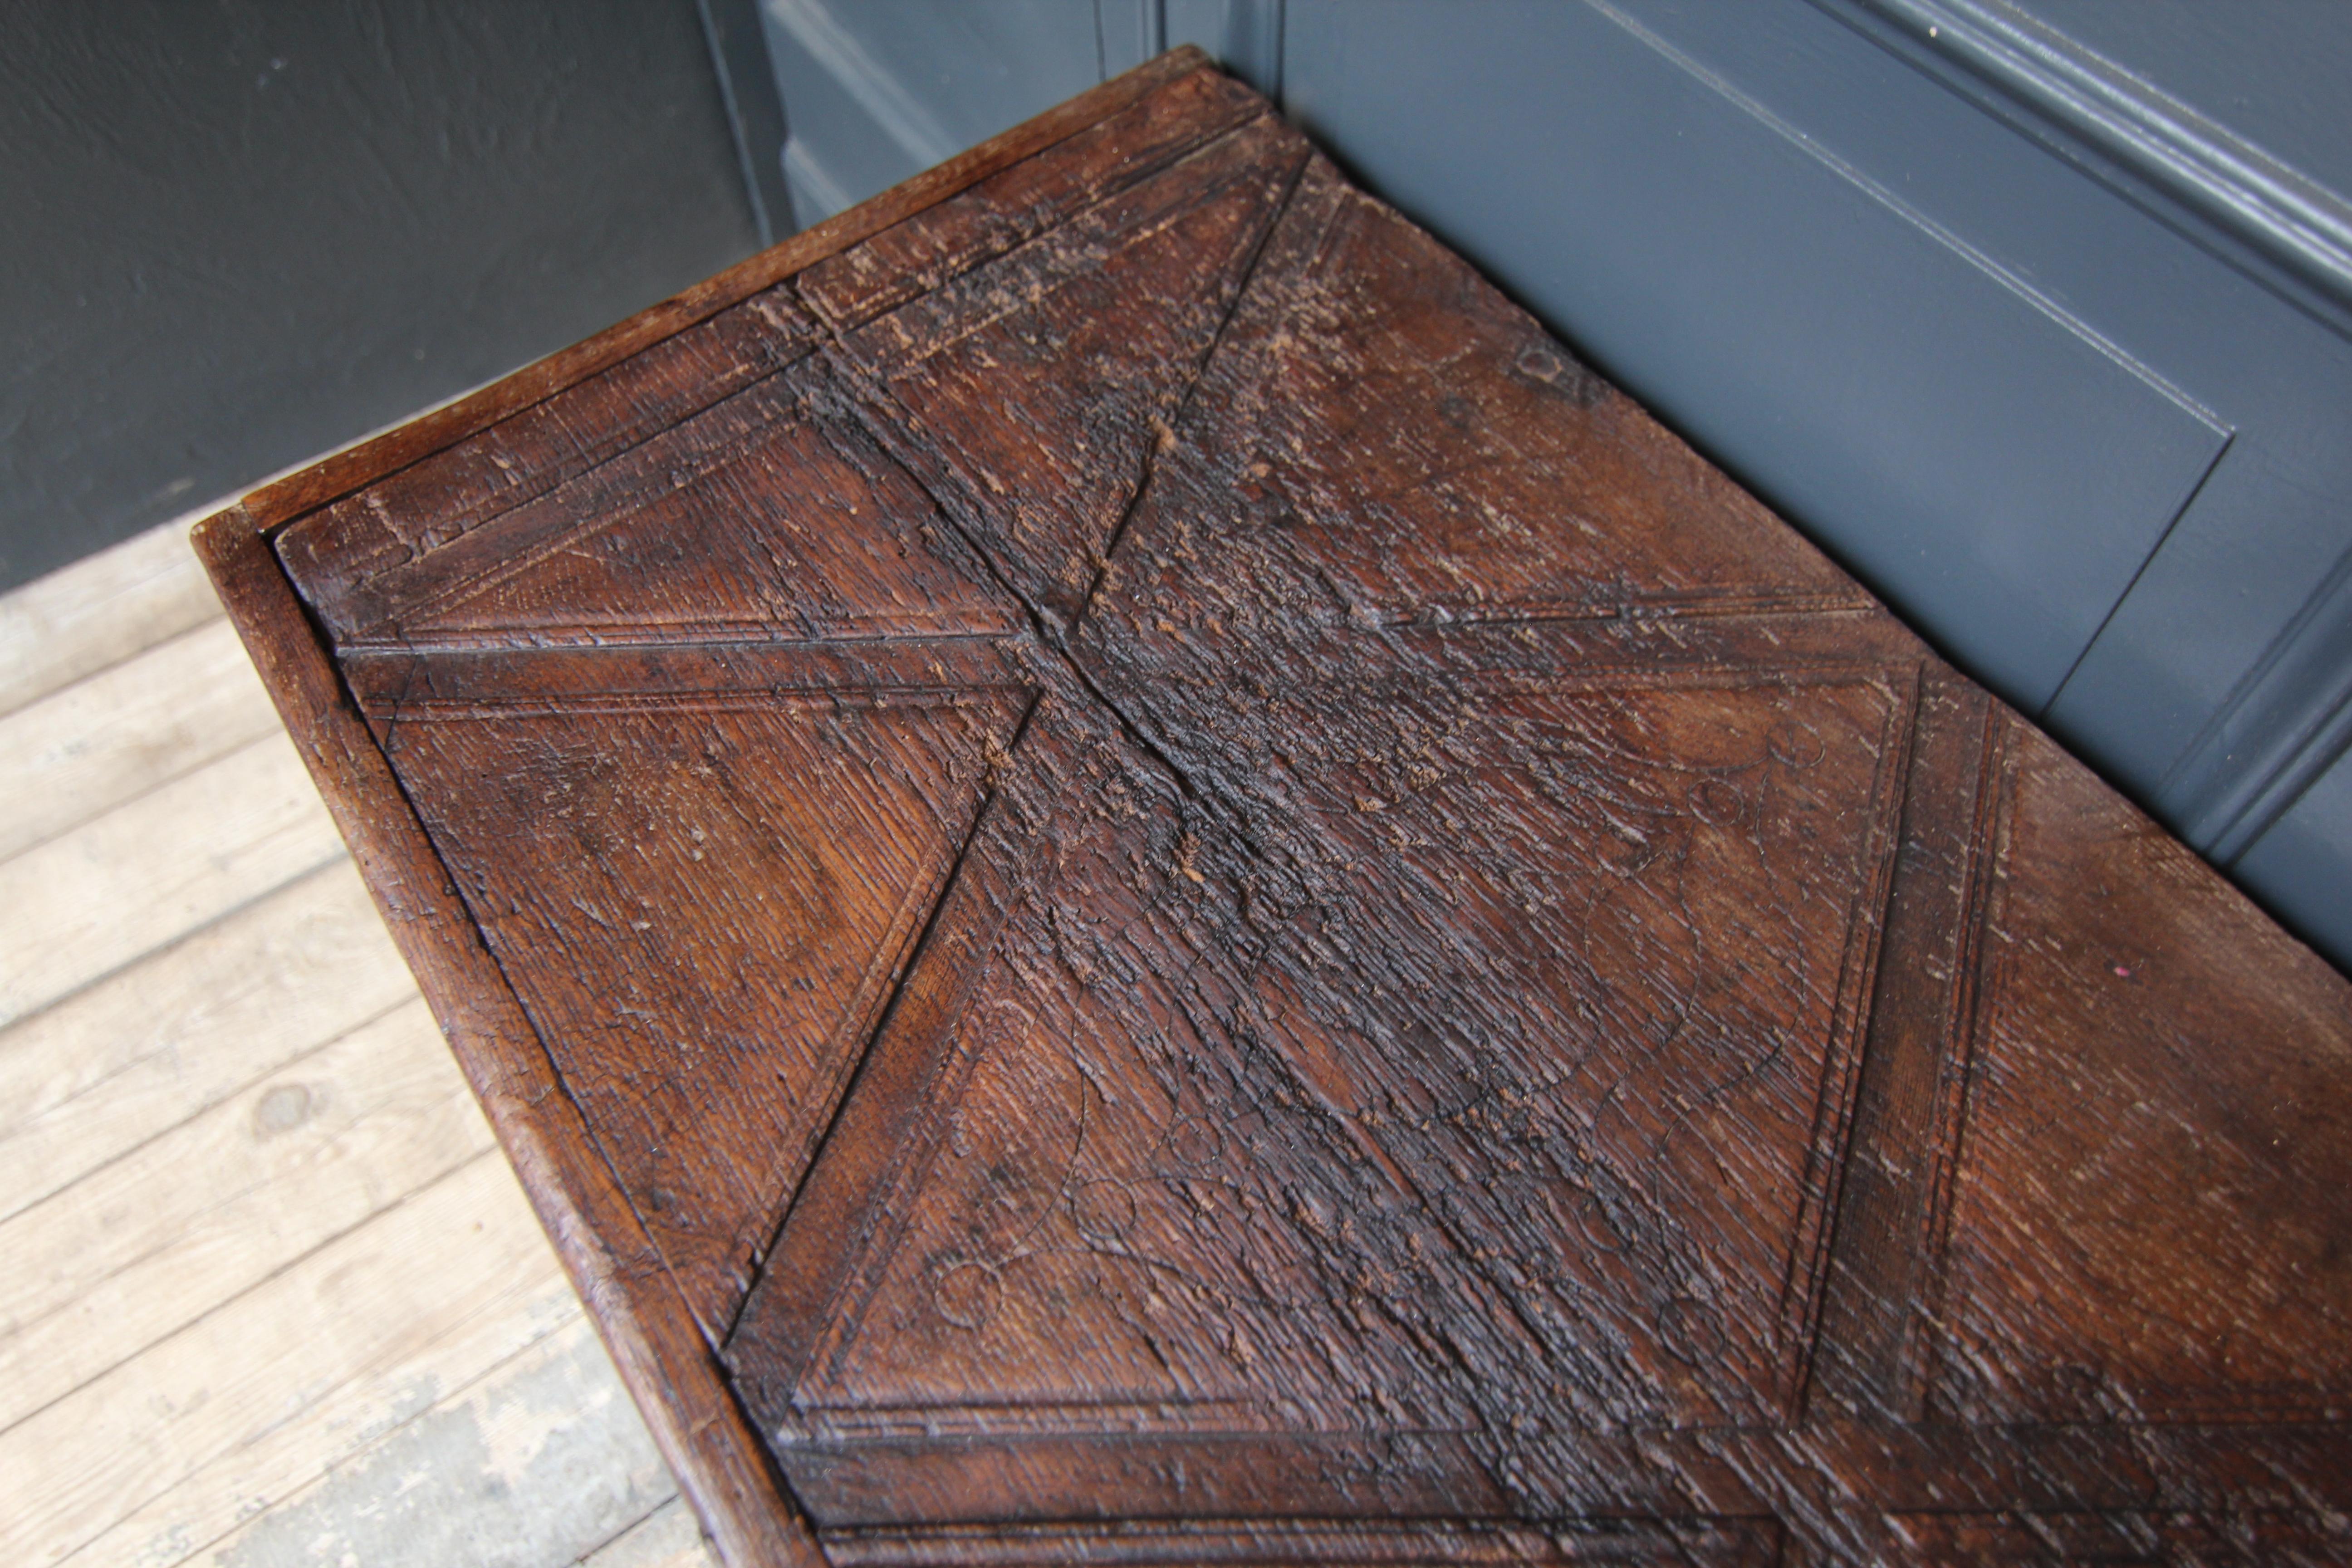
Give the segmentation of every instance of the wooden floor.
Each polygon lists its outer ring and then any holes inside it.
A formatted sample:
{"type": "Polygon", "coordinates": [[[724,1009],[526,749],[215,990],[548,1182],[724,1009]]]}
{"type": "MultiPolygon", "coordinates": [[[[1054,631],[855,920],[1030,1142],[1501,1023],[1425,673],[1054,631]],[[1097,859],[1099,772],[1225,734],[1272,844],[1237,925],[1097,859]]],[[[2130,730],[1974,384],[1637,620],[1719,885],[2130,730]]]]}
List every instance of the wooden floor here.
{"type": "Polygon", "coordinates": [[[176,525],[0,598],[0,1563],[275,1567],[301,1563],[698,1568],[713,1561],[558,1267],[176,525]]]}

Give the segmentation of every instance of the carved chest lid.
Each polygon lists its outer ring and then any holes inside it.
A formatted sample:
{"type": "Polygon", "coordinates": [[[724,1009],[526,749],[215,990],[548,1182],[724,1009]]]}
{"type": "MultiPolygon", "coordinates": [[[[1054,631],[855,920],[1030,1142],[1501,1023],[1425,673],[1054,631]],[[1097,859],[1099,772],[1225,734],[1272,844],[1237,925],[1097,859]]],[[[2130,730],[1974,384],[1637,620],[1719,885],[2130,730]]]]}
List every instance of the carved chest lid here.
{"type": "Polygon", "coordinates": [[[1771,1560],[1790,1532],[1828,1551],[1976,1560],[2108,1541],[2239,1542],[2326,1553],[2344,1506],[2352,1381],[2352,1011],[2341,979],[2021,720],[1943,665],[1853,583],[1415,226],[1351,186],[1250,92],[1179,55],[624,330],[617,344],[373,463],[257,497],[216,567],[459,1047],[689,1488],[743,1560],[1029,1561],[1771,1560]],[[268,584],[291,583],[318,631],[290,631],[268,584]]]}

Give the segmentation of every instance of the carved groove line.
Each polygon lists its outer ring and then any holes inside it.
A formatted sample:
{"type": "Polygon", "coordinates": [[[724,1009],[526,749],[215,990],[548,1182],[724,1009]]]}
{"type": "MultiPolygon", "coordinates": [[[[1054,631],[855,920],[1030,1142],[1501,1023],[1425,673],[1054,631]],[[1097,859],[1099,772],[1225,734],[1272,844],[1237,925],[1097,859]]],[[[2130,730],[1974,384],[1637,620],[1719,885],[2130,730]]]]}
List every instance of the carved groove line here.
{"type": "MultiPolygon", "coordinates": [[[[958,886],[971,851],[987,831],[1003,793],[1001,779],[992,779],[982,795],[970,826],[936,888],[913,941],[903,949],[904,956],[853,1056],[845,1066],[822,1131],[811,1139],[802,1180],[768,1228],[766,1237],[755,1254],[754,1286],[807,1187],[807,1174],[822,1165],[845,1109],[855,1096],[876,1043],[887,1029],[916,974],[922,969],[942,912],[958,886]]],[[[1026,704],[996,766],[1000,770],[1015,764],[1044,696],[1039,693],[1026,704]]],[[[720,1349],[733,1337],[753,1292],[747,1289],[715,1346],[720,1349]]]]}
{"type": "Polygon", "coordinates": [[[1994,702],[1988,707],[1979,763],[1975,818],[1970,839],[1968,891],[1944,1029],[1945,1045],[1929,1150],[1932,1174],[1924,1228],[1924,1309],[1905,1331],[1901,1410],[1906,1420],[1925,1420],[1940,1374],[1942,1326],[1947,1321],[1950,1229],[1965,1150],[1966,1128],[1988,998],[2000,987],[1981,972],[1986,941],[1997,917],[1997,889],[2003,869],[2015,781],[2008,765],[2009,714],[1994,702]]]}
{"type": "MultiPolygon", "coordinates": [[[[450,609],[505,584],[548,559],[625,521],[667,496],[752,455],[755,439],[781,420],[807,414],[804,396],[762,407],[754,398],[772,392],[789,368],[768,375],[701,411],[698,417],[709,416],[731,405],[760,412],[755,424],[710,446],[690,450],[666,469],[661,484],[647,487],[614,510],[591,511],[521,550],[491,561],[416,597],[390,605],[378,595],[374,617],[349,646],[353,652],[380,646],[409,647],[404,636],[379,638],[373,636],[398,616],[412,618],[450,609]]],[[[675,426],[524,505],[548,505],[574,486],[651,446],[682,426],[675,426]]],[[[499,521],[515,516],[525,509],[521,505],[499,515],[499,521]]],[[[459,538],[482,538],[479,527],[459,538]]]]}
{"type": "Polygon", "coordinates": [[[1163,428],[1145,448],[1139,478],[1099,552],[1097,563],[1069,631],[1075,633],[1092,609],[1111,562],[1152,485],[1163,447],[1173,447],[1195,395],[1223,347],[1234,320],[1255,283],[1265,253],[1290,210],[1311,160],[1300,158],[1286,177],[1283,191],[1244,264],[1241,279],[1169,416],[1163,428]]]}
{"type": "Polygon", "coordinates": [[[1799,1210],[1776,1324],[1781,1352],[1780,1400],[1783,1419],[1794,1420],[1801,1412],[1811,1363],[1853,1115],[1875,976],[1894,887],[1911,747],[1922,705],[1920,670],[1915,665],[1882,723],[1876,774],[1871,792],[1876,817],[1865,850],[1872,869],[1848,919],[1837,1002],[1808,1145],[1799,1210]]]}

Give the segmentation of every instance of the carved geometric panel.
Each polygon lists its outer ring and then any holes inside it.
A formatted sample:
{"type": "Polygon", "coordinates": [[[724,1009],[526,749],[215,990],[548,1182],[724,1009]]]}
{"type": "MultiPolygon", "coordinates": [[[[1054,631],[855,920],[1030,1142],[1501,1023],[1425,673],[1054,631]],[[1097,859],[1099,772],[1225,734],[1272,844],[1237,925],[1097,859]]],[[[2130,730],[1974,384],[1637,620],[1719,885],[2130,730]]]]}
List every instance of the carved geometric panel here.
{"type": "Polygon", "coordinates": [[[441,647],[761,639],[814,640],[1005,633],[1015,615],[926,495],[876,447],[843,408],[836,378],[824,363],[810,361],[758,384],[370,585],[386,617],[354,639],[441,647]]]}
{"type": "Polygon", "coordinates": [[[987,756],[1009,739],[1021,710],[1013,700],[866,702],[746,693],[650,696],[630,703],[416,705],[378,717],[386,749],[458,887],[708,1332],[724,1334],[764,1248],[978,809],[987,756]]]}
{"type": "Polygon", "coordinates": [[[1300,137],[1263,116],[1077,214],[1058,227],[884,315],[842,332],[843,355],[880,385],[910,468],[930,479],[998,571],[1050,626],[1074,622],[1129,503],[1227,318],[1306,153],[1300,137]],[[1146,313],[1124,308],[1139,297],[1153,300],[1146,313]]]}
{"type": "MultiPolygon", "coordinates": [[[[775,1263],[786,1318],[807,1311],[806,1280],[840,1280],[796,1384],[769,1387],[771,1309],[755,1300],[732,1354],[762,1373],[761,1414],[816,1444],[946,1428],[1388,1434],[1758,1423],[1782,1413],[1798,1377],[1850,1057],[1853,1004],[1881,876],[1898,700],[1872,682],[1734,687],[1721,681],[1458,705],[1435,744],[1449,763],[1414,782],[1349,769],[1295,792],[1289,830],[1276,845],[1247,846],[1117,740],[1045,747],[1058,721],[1033,730],[1019,785],[1052,845],[1008,845],[1011,914],[979,906],[992,932],[942,1041],[881,1035],[875,1058],[941,1060],[855,1258],[822,1221],[785,1231],[775,1263]]],[[[1410,702],[1357,695],[1382,725],[1419,728],[1410,702]]]]}
{"type": "Polygon", "coordinates": [[[1349,186],[1319,157],[1299,181],[1192,398],[1180,434],[1152,470],[1113,583],[1178,574],[1185,607],[1267,627],[1338,618],[1359,625],[1732,615],[1743,610],[1871,609],[1869,595],[1414,226],[1349,186]]]}
{"type": "Polygon", "coordinates": [[[380,620],[386,611],[381,579],[646,442],[670,426],[803,359],[813,350],[815,325],[782,289],[771,289],[670,336],[459,444],[432,452],[353,495],[311,511],[278,533],[274,544],[310,609],[341,642],[380,620]]]}
{"type": "Polygon", "coordinates": [[[2020,1562],[2102,1556],[2326,1562],[2352,1505],[2352,989],[1431,238],[1349,184],[1248,90],[1177,55],[809,234],[548,367],[254,503],[270,538],[206,536],[228,597],[686,1487],[742,1563],[2020,1562]]]}

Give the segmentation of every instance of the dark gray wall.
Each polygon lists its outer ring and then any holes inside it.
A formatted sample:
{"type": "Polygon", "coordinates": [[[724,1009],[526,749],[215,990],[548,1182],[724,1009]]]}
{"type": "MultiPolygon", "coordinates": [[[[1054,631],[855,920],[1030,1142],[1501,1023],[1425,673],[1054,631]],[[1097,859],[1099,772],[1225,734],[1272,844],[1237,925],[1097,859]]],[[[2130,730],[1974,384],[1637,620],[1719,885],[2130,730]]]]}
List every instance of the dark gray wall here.
{"type": "Polygon", "coordinates": [[[1263,0],[758,0],[789,133],[780,154],[798,226],[817,222],[1178,43],[1197,42],[1265,92],[1279,92],[1280,5],[1263,0]]]}
{"type": "Polygon", "coordinates": [[[0,6],[0,586],[18,582],[575,341],[749,253],[757,233],[695,0],[567,0],[561,5],[435,3],[431,0],[112,0],[0,6]]]}
{"type": "Polygon", "coordinates": [[[2352,948],[2352,243],[2351,7],[2261,0],[2218,9],[2168,0],[761,0],[791,139],[785,165],[803,222],[825,215],[1151,52],[1190,39],[1227,56],[1365,181],[1471,257],[1595,361],[1845,562],[1969,670],[2043,721],[2342,961],[2352,948]]]}

